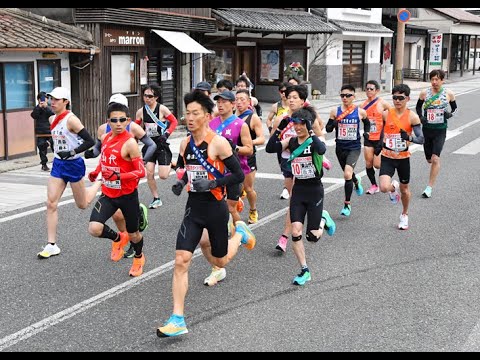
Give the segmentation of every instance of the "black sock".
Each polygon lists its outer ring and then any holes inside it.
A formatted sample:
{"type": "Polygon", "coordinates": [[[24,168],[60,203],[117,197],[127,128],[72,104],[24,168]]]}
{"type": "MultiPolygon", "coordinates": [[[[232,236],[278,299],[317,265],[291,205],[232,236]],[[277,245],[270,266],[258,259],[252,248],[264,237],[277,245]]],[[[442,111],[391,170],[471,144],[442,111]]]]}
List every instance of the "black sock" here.
{"type": "Polygon", "coordinates": [[[375,177],[375,170],[372,166],[372,168],[367,168],[366,171],[368,177],[372,185],[377,185],[375,177]]]}
{"type": "Polygon", "coordinates": [[[101,235],[99,236],[102,238],[106,238],[111,240],[115,242],[120,240],[120,238],[119,233],[118,233],[110,228],[109,226],[105,224],[101,235]]]}
{"type": "Polygon", "coordinates": [[[135,257],[139,258],[140,256],[141,258],[143,247],[143,243],[144,238],[142,236],[142,238],[138,243],[134,243],[132,242],[131,244],[133,247],[135,251],[135,257]]]}

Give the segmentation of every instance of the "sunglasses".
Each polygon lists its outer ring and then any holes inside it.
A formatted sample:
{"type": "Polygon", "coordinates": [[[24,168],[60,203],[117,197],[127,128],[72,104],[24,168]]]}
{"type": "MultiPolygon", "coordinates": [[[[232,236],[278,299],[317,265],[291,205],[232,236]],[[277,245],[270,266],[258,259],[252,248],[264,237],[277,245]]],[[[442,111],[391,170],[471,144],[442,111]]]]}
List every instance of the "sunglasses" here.
{"type": "Polygon", "coordinates": [[[340,94],[341,99],[342,98],[346,98],[344,97],[349,98],[355,95],[353,94],[340,94]]]}
{"type": "Polygon", "coordinates": [[[377,88],[372,88],[368,87],[367,86],[366,91],[375,91],[376,89],[377,88]]]}
{"type": "Polygon", "coordinates": [[[393,100],[397,100],[402,101],[406,99],[406,96],[401,96],[393,95],[392,98],[393,100]]]}
{"type": "Polygon", "coordinates": [[[144,94],[143,96],[150,99],[155,97],[155,95],[149,94],[144,94]]]}
{"type": "Polygon", "coordinates": [[[123,123],[127,121],[129,119],[126,117],[123,117],[119,118],[111,118],[108,120],[112,123],[119,123],[117,122],[123,123]]]}
{"type": "Polygon", "coordinates": [[[305,124],[306,122],[306,120],[301,118],[293,117],[289,118],[295,123],[300,124],[305,124]]]}
{"type": "Polygon", "coordinates": [[[279,92],[284,94],[286,91],[287,90],[279,90],[279,92]]]}

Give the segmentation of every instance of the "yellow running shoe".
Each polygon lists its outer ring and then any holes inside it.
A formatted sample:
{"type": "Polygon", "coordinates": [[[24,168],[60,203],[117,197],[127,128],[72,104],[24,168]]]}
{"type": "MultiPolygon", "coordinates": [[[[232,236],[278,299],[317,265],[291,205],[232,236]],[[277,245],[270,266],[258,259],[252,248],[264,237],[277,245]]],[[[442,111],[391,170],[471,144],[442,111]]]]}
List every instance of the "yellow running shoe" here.
{"type": "Polygon", "coordinates": [[[257,210],[253,210],[251,209],[249,213],[249,217],[248,222],[249,224],[253,224],[258,222],[258,212],[257,210]]]}

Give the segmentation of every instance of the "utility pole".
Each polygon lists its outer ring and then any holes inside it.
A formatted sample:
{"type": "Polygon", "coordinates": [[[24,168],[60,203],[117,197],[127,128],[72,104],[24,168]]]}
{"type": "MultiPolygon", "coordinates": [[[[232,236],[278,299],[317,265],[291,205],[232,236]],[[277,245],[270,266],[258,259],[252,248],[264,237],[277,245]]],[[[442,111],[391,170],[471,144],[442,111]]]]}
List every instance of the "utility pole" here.
{"type": "Polygon", "coordinates": [[[395,60],[395,70],[394,85],[402,84],[403,80],[403,63],[404,51],[405,29],[405,21],[400,20],[403,19],[399,15],[404,13],[402,12],[406,10],[406,8],[399,8],[397,18],[397,35],[396,39],[395,60]]]}

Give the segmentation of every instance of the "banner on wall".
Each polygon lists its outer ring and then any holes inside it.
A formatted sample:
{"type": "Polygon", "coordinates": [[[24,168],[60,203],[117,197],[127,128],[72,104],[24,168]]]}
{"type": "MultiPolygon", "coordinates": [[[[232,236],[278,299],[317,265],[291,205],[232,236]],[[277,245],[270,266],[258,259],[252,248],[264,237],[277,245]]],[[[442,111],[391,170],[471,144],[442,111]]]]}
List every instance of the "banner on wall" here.
{"type": "Polygon", "coordinates": [[[430,50],[430,54],[429,65],[432,66],[436,66],[441,67],[442,63],[442,46],[443,34],[432,34],[431,37],[430,50]]]}

